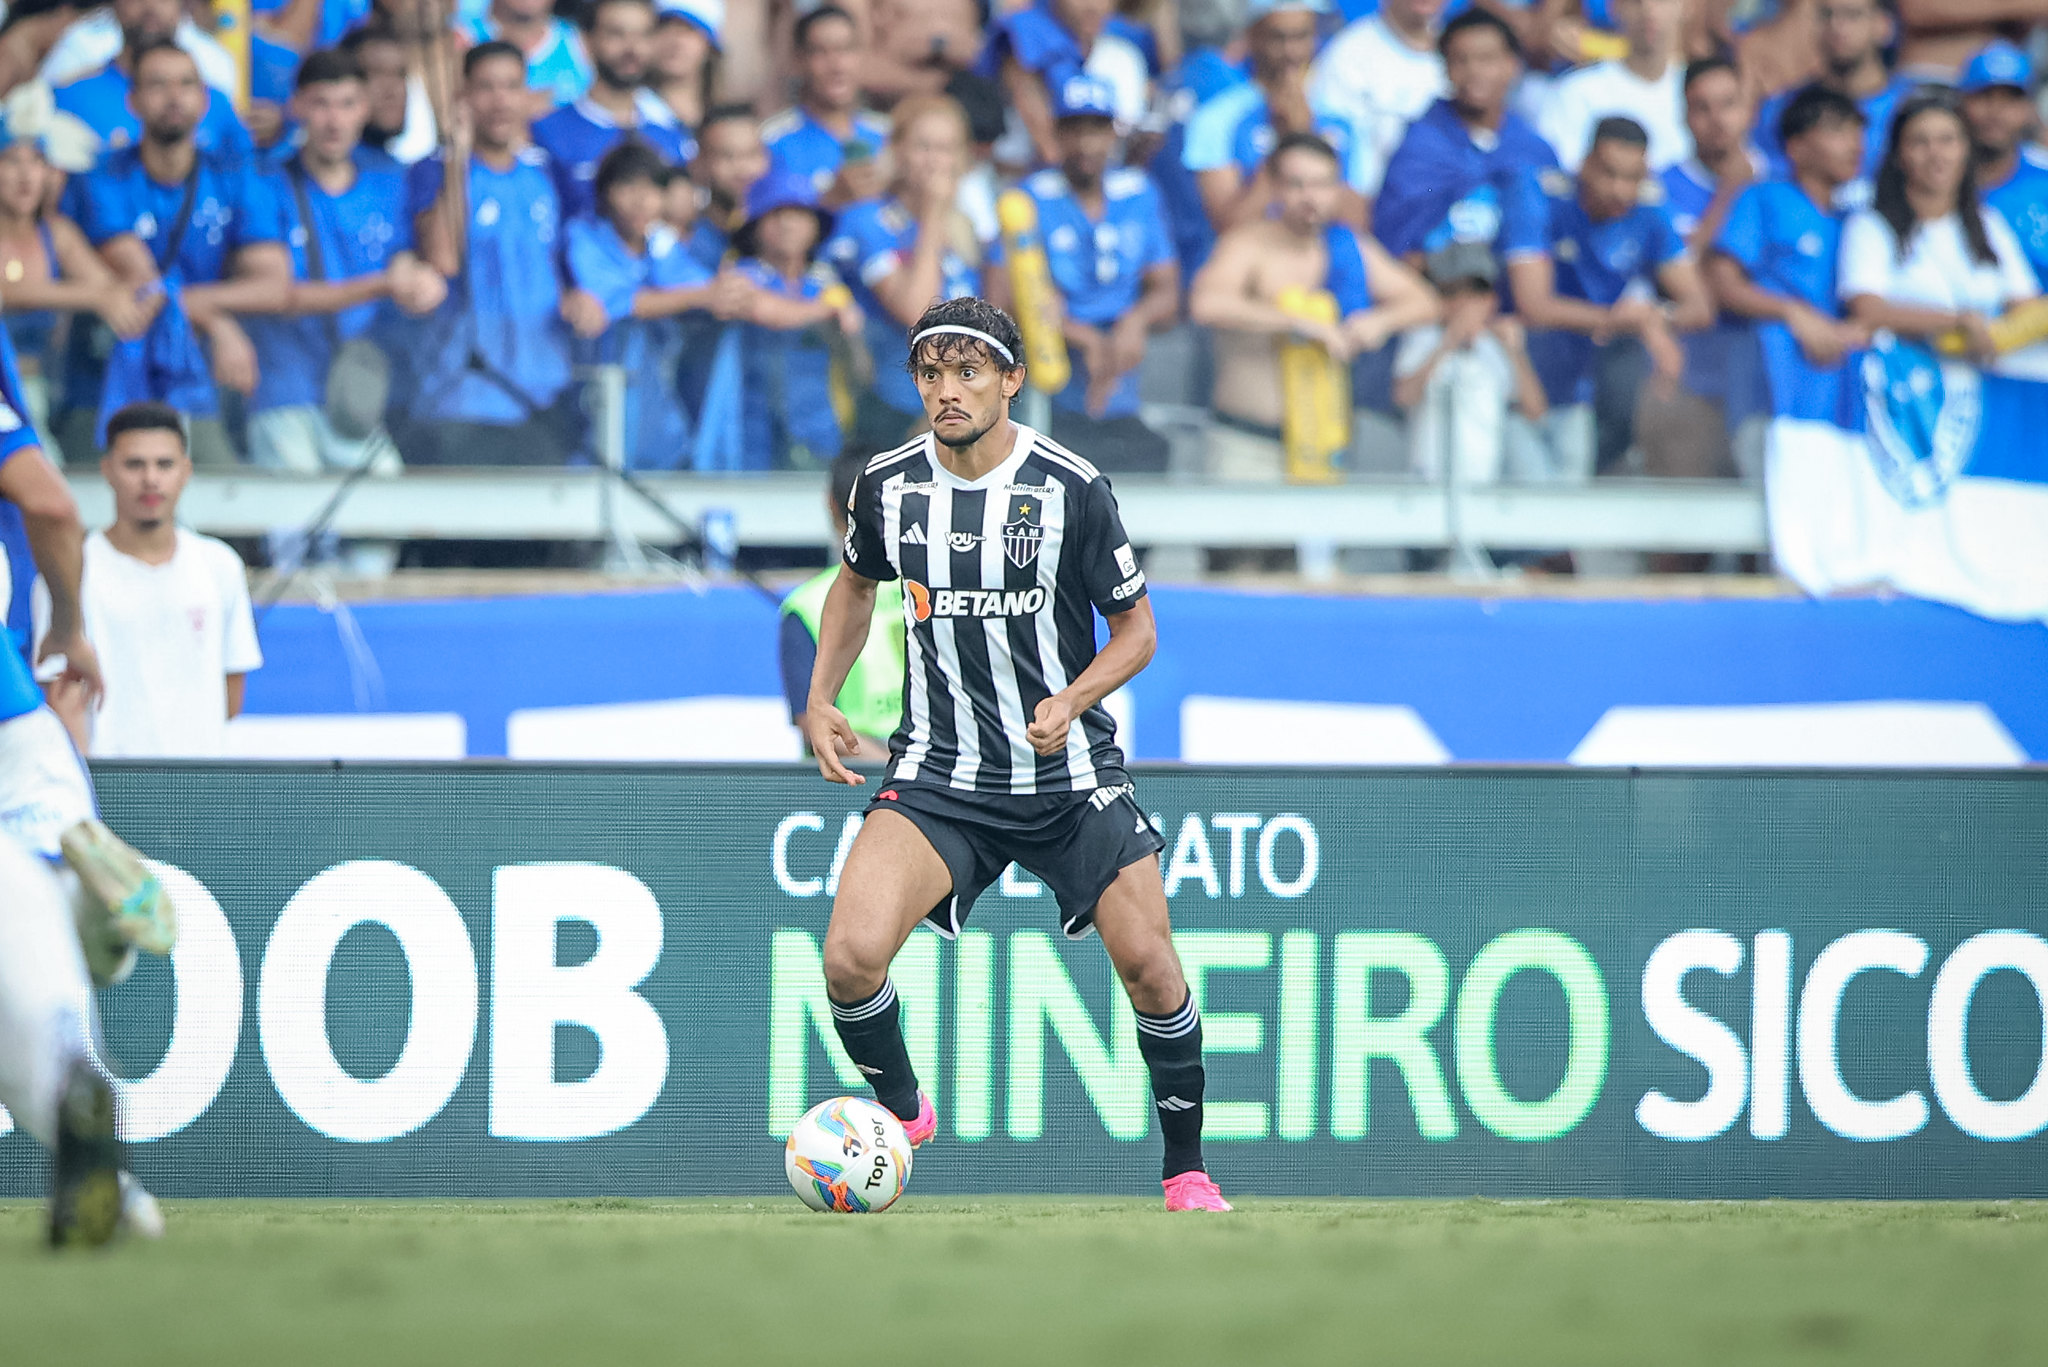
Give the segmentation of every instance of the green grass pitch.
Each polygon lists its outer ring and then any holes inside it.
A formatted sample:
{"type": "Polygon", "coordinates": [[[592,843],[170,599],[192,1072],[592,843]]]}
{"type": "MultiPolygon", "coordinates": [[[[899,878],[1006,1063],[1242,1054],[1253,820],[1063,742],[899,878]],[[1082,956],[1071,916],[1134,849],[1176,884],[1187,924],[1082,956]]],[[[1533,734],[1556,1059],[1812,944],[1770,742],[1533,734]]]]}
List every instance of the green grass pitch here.
{"type": "Polygon", "coordinates": [[[2048,1204],[1673,1203],[1246,1200],[1233,1217],[1168,1216],[1137,1200],[1003,1198],[966,1200],[912,1197],[879,1218],[813,1216],[790,1198],[677,1202],[608,1200],[520,1203],[171,1202],[165,1242],[55,1258],[40,1247],[40,1208],[0,1203],[0,1348],[9,1363],[318,1364],[904,1364],[1160,1367],[1268,1363],[1534,1364],[2037,1363],[2048,1361],[2048,1204]]]}

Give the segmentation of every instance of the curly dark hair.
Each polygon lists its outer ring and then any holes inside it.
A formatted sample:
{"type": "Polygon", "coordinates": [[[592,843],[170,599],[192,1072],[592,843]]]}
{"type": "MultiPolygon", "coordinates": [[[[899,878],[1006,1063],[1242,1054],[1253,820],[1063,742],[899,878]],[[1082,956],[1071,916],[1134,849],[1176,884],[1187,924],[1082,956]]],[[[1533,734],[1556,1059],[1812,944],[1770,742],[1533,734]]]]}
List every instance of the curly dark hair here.
{"type": "Polygon", "coordinates": [[[1009,372],[1023,366],[1023,343],[1019,326],[1008,313],[979,297],[967,296],[939,302],[927,309],[909,331],[913,338],[933,327],[963,327],[987,334],[1007,350],[1011,358],[1007,361],[978,339],[957,333],[942,333],[910,348],[904,368],[914,373],[921,362],[938,362],[956,357],[970,349],[987,357],[989,363],[1009,372]]]}

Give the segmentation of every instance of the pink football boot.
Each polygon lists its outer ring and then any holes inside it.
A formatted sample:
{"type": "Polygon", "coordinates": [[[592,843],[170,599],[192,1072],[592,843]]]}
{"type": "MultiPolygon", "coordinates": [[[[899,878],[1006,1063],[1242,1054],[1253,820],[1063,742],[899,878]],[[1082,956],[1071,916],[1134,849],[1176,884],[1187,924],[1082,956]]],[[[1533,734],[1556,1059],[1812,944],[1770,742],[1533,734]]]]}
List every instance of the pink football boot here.
{"type": "Polygon", "coordinates": [[[1202,1170],[1192,1170],[1164,1180],[1165,1207],[1168,1212],[1187,1211],[1231,1212],[1233,1208],[1224,1198],[1214,1181],[1202,1170]]]}

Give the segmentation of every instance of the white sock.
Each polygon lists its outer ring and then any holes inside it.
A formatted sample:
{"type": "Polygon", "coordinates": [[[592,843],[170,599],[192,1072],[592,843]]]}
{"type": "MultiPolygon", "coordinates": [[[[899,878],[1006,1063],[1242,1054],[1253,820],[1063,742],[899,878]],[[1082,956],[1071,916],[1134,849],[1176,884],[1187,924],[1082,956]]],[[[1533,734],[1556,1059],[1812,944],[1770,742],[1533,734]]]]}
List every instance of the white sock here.
{"type": "Polygon", "coordinates": [[[87,1041],[94,1009],[91,985],[73,919],[72,905],[53,867],[12,840],[0,836],[0,1099],[18,1126],[47,1147],[55,1141],[58,1103],[67,1072],[75,1060],[89,1057],[87,1041]]]}

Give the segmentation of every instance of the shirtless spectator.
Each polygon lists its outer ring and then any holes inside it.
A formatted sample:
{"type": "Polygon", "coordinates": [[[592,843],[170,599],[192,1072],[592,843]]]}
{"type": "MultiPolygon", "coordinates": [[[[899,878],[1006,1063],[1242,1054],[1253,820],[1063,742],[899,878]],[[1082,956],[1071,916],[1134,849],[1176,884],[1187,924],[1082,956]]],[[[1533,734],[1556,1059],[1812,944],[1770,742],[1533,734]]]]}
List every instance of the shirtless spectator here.
{"type": "Polygon", "coordinates": [[[1931,81],[1951,84],[1964,64],[1990,41],[2002,38],[2025,47],[2030,28],[2048,21],[2048,0],[1897,0],[1898,17],[1903,31],[1898,64],[1904,74],[1931,81]]]}
{"type": "Polygon", "coordinates": [[[973,65],[983,46],[980,16],[975,0],[871,0],[872,42],[862,81],[867,93],[885,107],[908,95],[941,93],[955,73],[973,65]]]}
{"type": "Polygon", "coordinates": [[[1217,378],[1215,389],[1216,426],[1211,430],[1210,473],[1217,478],[1242,481],[1279,481],[1285,469],[1277,343],[1291,334],[1320,342],[1340,362],[1379,349],[1403,329],[1437,319],[1440,304],[1433,289],[1373,240],[1334,219],[1343,189],[1337,152],[1314,134],[1294,133],[1282,138],[1267,159],[1261,177],[1271,185],[1277,214],[1227,231],[1192,286],[1191,313],[1195,322],[1214,329],[1217,378]],[[1278,307],[1281,294],[1289,289],[1326,290],[1336,297],[1341,321],[1330,325],[1296,318],[1278,307]]]}

